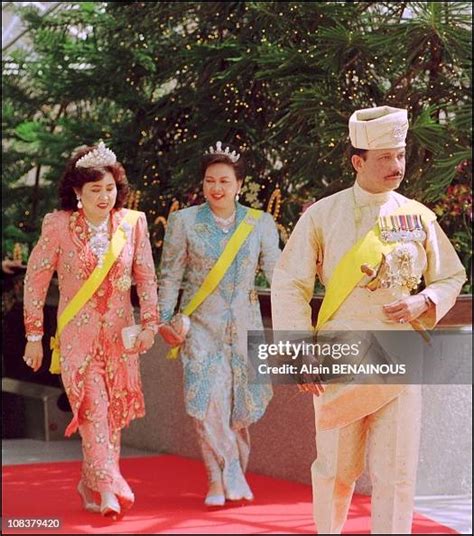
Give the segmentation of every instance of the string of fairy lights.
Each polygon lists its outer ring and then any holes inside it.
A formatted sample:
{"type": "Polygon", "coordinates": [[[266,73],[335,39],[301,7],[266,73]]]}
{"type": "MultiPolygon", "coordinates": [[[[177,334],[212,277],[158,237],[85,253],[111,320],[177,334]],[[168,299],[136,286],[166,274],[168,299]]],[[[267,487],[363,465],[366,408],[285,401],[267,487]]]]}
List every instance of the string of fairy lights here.
{"type": "MultiPolygon", "coordinates": [[[[185,28],[181,16],[170,13],[165,22],[160,21],[155,27],[163,38],[169,39],[168,53],[178,59],[166,96],[169,107],[184,110],[171,118],[156,112],[139,128],[137,142],[137,152],[142,172],[136,179],[136,188],[130,195],[128,207],[146,210],[158,236],[166,226],[167,217],[176,207],[173,194],[163,193],[169,180],[165,171],[155,162],[175,149],[178,154],[184,146],[199,141],[199,133],[192,119],[192,113],[177,90],[193,82],[192,52],[201,47],[211,44],[219,44],[231,31],[244,33],[248,38],[248,47],[241,50],[250,56],[257,50],[263,54],[277,51],[286,62],[294,55],[301,64],[309,68],[322,57],[329,66],[333,58],[324,42],[325,21],[329,20],[325,12],[328,6],[334,7],[335,2],[315,3],[310,34],[299,18],[303,3],[272,3],[272,12],[266,18],[248,17],[251,10],[254,14],[264,7],[243,2],[234,10],[219,6],[212,14],[219,27],[214,29],[211,24],[201,27],[201,18],[206,3],[195,3],[193,15],[185,28]],[[295,22],[290,26],[282,24],[287,16],[295,22]],[[275,34],[282,27],[284,31],[276,41],[275,34]],[[161,134],[159,144],[155,139],[157,131],[161,134]],[[155,151],[148,150],[153,144],[155,151]]],[[[436,104],[448,109],[467,99],[463,68],[442,43],[450,37],[443,30],[436,41],[428,38],[424,45],[425,54],[392,58],[375,54],[366,61],[357,61],[340,71],[328,69],[327,76],[336,81],[331,98],[334,102],[349,102],[352,107],[361,103],[365,106],[378,104],[370,90],[372,86],[381,84],[384,75],[380,68],[386,65],[392,74],[399,72],[410,76],[388,87],[384,98],[395,105],[400,99],[399,92],[404,92],[404,99],[409,112],[418,112],[423,105],[436,104]],[[406,86],[414,83],[423,84],[424,96],[407,94],[406,86]],[[453,73],[457,75],[447,84],[442,77],[453,73]],[[430,81],[430,69],[436,70],[436,78],[430,81]]],[[[289,95],[284,81],[280,86],[262,79],[255,82],[249,87],[245,79],[222,82],[213,74],[208,82],[217,92],[210,97],[215,112],[229,128],[243,150],[251,150],[251,144],[240,132],[238,127],[250,120],[261,125],[262,130],[276,136],[279,141],[279,159],[283,166],[278,178],[261,184],[260,195],[268,200],[266,208],[277,220],[280,214],[281,184],[289,178],[287,168],[291,161],[307,157],[307,148],[301,148],[290,140],[278,138],[278,119],[287,111],[296,95],[289,95]],[[267,209],[278,205],[278,210],[267,209]]],[[[153,55],[157,64],[162,60],[164,49],[155,49],[155,44],[144,31],[139,30],[130,22],[124,25],[124,39],[117,38],[117,44],[138,58],[140,50],[153,55]]],[[[347,140],[333,132],[318,138],[318,163],[327,167],[335,165],[340,155],[339,150],[347,140]]],[[[140,92],[147,83],[146,77],[137,74],[138,61],[131,61],[122,79],[133,91],[140,92]]],[[[154,12],[149,3],[134,3],[135,15],[145,18],[154,12]]],[[[453,136],[452,141],[443,144],[447,157],[453,157],[453,144],[459,143],[459,138],[453,136]]],[[[348,31],[345,36],[348,43],[357,45],[357,31],[348,31]]],[[[289,126],[293,131],[287,133],[287,139],[299,133],[297,120],[289,126]]],[[[295,93],[303,95],[312,89],[310,84],[296,88],[295,93]]],[[[322,108],[328,105],[328,100],[319,100],[315,93],[313,102],[322,108]]],[[[428,153],[421,161],[428,165],[434,159],[428,153]]],[[[418,166],[413,172],[420,176],[427,170],[418,166]]],[[[122,117],[118,116],[112,120],[112,125],[120,125],[122,117]]],[[[287,229],[281,225],[280,231],[283,238],[287,229]]],[[[28,219],[30,211],[25,209],[24,220],[28,219]]],[[[18,225],[22,229],[27,221],[21,221],[18,225]]]]}

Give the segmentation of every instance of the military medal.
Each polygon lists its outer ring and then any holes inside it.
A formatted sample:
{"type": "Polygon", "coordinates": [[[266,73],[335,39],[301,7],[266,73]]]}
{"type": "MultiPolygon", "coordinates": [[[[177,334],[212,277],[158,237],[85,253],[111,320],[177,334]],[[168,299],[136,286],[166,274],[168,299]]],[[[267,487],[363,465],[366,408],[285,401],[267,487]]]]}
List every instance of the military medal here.
{"type": "Polygon", "coordinates": [[[379,218],[379,226],[382,240],[387,243],[396,242],[401,242],[416,241],[420,242],[426,240],[426,234],[423,228],[422,220],[420,215],[400,214],[401,215],[381,216],[379,218]]]}
{"type": "Polygon", "coordinates": [[[418,241],[424,241],[426,238],[426,233],[423,228],[422,220],[420,215],[413,215],[410,217],[414,218],[414,230],[413,232],[415,236],[415,240],[418,241]]]}

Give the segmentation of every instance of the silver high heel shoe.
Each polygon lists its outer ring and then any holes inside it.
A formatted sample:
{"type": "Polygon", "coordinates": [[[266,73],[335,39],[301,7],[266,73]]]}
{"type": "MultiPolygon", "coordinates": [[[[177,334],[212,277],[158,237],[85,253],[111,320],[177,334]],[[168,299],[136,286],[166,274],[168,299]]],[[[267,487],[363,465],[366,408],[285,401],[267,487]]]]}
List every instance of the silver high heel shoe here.
{"type": "Polygon", "coordinates": [[[228,489],[225,496],[227,500],[234,501],[241,501],[239,500],[254,501],[254,496],[248,485],[243,487],[235,489],[228,489]]]}
{"type": "Polygon", "coordinates": [[[90,501],[87,497],[85,487],[82,481],[82,480],[78,482],[77,490],[82,500],[84,509],[89,512],[98,513],[100,512],[100,506],[96,503],[92,501],[90,501]]]}
{"type": "Polygon", "coordinates": [[[238,461],[234,460],[230,463],[230,466],[224,469],[225,479],[225,499],[232,501],[238,501],[243,500],[250,501],[254,500],[254,496],[247,482],[247,481],[238,461]]]}
{"type": "MultiPolygon", "coordinates": [[[[224,493],[209,492],[206,497],[204,501],[205,505],[208,506],[223,506],[225,503],[225,498],[224,493]]],[[[210,488],[213,487],[213,484],[217,484],[217,480],[209,483],[210,488]]],[[[220,487],[222,488],[222,482],[220,487]]]]}
{"type": "Polygon", "coordinates": [[[114,493],[106,491],[101,493],[101,498],[100,513],[104,516],[108,516],[119,515],[121,511],[120,505],[114,493]]]}
{"type": "Polygon", "coordinates": [[[222,494],[214,494],[210,495],[207,495],[204,502],[206,506],[223,506],[225,503],[225,496],[222,494]]]}

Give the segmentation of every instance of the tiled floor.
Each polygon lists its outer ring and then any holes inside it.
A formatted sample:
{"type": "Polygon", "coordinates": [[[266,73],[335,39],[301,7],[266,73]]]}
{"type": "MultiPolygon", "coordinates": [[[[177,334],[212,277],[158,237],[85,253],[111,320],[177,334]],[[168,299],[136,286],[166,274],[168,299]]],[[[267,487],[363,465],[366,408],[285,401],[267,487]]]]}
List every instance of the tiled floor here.
{"type": "MultiPolygon", "coordinates": [[[[2,465],[23,464],[55,461],[76,460],[82,457],[80,440],[75,439],[49,442],[30,439],[11,439],[2,441],[2,465]]],[[[417,511],[435,520],[464,534],[472,534],[472,496],[461,495],[463,496],[431,496],[417,497],[415,502],[417,511]]],[[[121,456],[139,456],[156,455],[156,453],[122,446],[121,456]]]]}
{"type": "Polygon", "coordinates": [[[416,497],[415,502],[416,511],[464,534],[472,534],[472,496],[461,495],[459,496],[430,496],[416,497]]]}

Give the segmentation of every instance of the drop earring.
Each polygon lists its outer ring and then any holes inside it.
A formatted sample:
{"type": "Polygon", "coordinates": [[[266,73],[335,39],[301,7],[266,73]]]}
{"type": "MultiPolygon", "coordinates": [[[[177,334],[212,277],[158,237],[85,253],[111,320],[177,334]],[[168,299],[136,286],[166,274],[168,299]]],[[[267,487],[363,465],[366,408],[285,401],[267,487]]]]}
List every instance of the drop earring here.
{"type": "Polygon", "coordinates": [[[240,194],[240,190],[236,193],[235,200],[237,203],[239,200],[240,194]]]}
{"type": "Polygon", "coordinates": [[[83,206],[80,196],[77,196],[77,208],[82,210],[83,206]]]}

